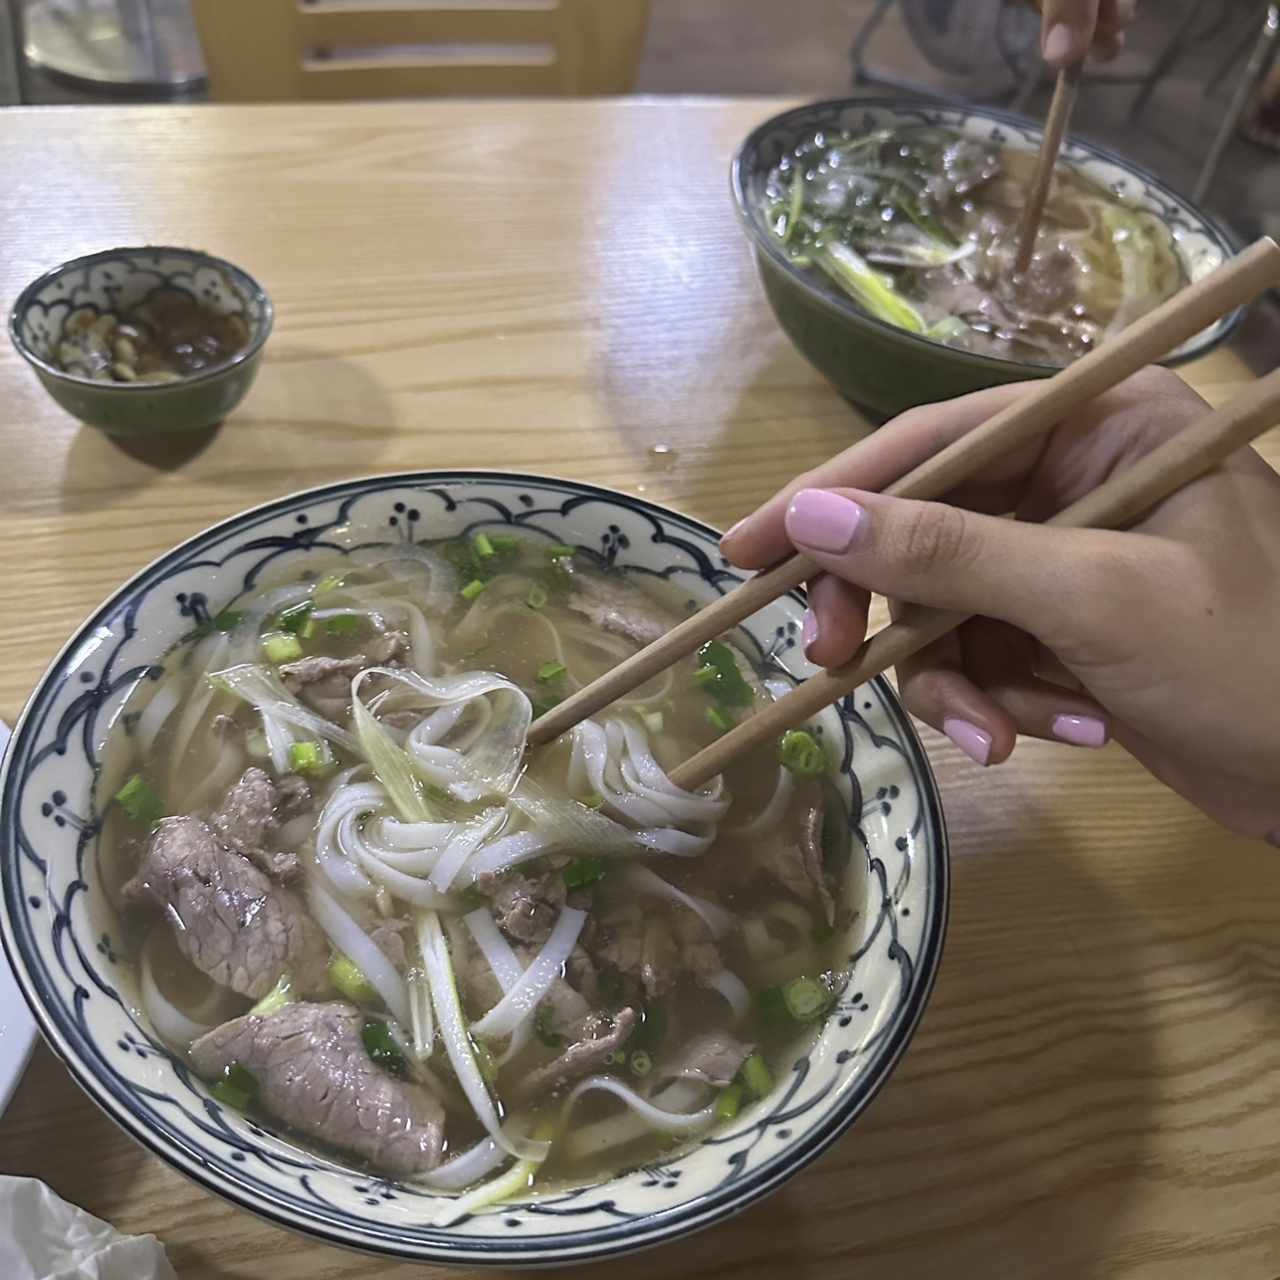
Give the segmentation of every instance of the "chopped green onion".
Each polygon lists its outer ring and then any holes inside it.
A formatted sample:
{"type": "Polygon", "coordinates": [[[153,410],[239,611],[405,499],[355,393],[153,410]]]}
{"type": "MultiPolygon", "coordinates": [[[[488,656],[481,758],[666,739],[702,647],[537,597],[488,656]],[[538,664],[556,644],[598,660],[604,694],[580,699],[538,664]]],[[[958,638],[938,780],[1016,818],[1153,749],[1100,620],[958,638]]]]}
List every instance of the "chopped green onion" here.
{"type": "Polygon", "coordinates": [[[720,707],[714,706],[707,708],[706,720],[721,733],[727,732],[735,726],[735,720],[720,707]]]}
{"type": "Polygon", "coordinates": [[[915,307],[898,293],[888,277],[875,270],[855,251],[843,242],[834,239],[814,247],[814,261],[873,317],[907,331],[919,334],[926,332],[927,325],[915,307]]]}
{"type": "Polygon", "coordinates": [[[355,1004],[361,1005],[374,1003],[378,997],[376,991],[360,968],[343,953],[335,953],[328,967],[327,974],[330,982],[337,991],[355,1004]]]}
{"type": "Polygon", "coordinates": [[[768,988],[757,995],[757,1005],[762,1015],[773,1021],[788,1020],[803,1023],[810,1023],[822,1017],[832,1005],[832,994],[825,985],[815,978],[800,976],[778,987],[768,988]]]}
{"type": "Polygon", "coordinates": [[[752,1098],[761,1099],[768,1095],[774,1087],[772,1074],[764,1060],[759,1054],[752,1054],[744,1062],[739,1074],[740,1081],[752,1098]]]}
{"type": "Polygon", "coordinates": [[[130,818],[139,823],[148,826],[164,816],[164,806],[157,794],[141,774],[134,774],[115,795],[115,800],[130,818]]]}
{"type": "Polygon", "coordinates": [[[641,717],[642,721],[650,732],[655,734],[662,733],[664,729],[664,714],[660,711],[654,711],[650,712],[642,712],[641,717]]]}
{"type": "Polygon", "coordinates": [[[526,600],[529,607],[536,610],[545,607],[549,600],[549,595],[546,589],[539,583],[535,582],[530,587],[526,600]]]}
{"type": "Polygon", "coordinates": [[[460,594],[463,598],[469,601],[474,599],[486,589],[487,583],[481,579],[477,578],[471,580],[461,589],[460,594]]]}
{"type": "Polygon", "coordinates": [[[489,538],[496,553],[500,554],[508,554],[518,551],[521,541],[513,535],[494,534],[489,538]]]}
{"type": "Polygon", "coordinates": [[[601,858],[588,856],[575,859],[563,870],[563,878],[566,888],[571,889],[585,888],[595,884],[605,876],[607,868],[605,863],[601,858]]]}
{"type": "Polygon", "coordinates": [[[315,606],[311,600],[307,600],[283,610],[276,617],[276,628],[281,631],[308,638],[314,631],[314,624],[311,617],[315,606]]]}
{"type": "Polygon", "coordinates": [[[297,773],[319,773],[334,763],[333,755],[326,742],[319,741],[292,742],[289,747],[289,760],[291,768],[297,773]]]}
{"type": "Polygon", "coordinates": [[[495,547],[487,534],[482,532],[474,536],[472,545],[476,554],[483,559],[491,558],[496,554],[495,547]]]}
{"type": "Polygon", "coordinates": [[[754,697],[751,687],[744,678],[732,650],[721,641],[710,641],[698,650],[698,657],[701,665],[695,673],[695,680],[706,689],[717,702],[731,707],[746,707],[752,704],[754,697]]]}
{"type": "Polygon", "coordinates": [[[732,1083],[718,1095],[715,1106],[715,1115],[718,1120],[725,1121],[734,1119],[740,1110],[745,1090],[741,1084],[732,1083]]]}
{"type": "Polygon", "coordinates": [[[386,1022],[378,1020],[365,1021],[362,1032],[362,1042],[370,1058],[377,1064],[392,1073],[401,1076],[407,1075],[407,1063],[386,1022]]]}
{"type": "Polygon", "coordinates": [[[598,810],[603,806],[604,800],[603,796],[597,793],[591,793],[590,795],[578,798],[578,802],[589,809],[598,810]]]}
{"type": "Polygon", "coordinates": [[[787,983],[782,987],[783,997],[788,1011],[795,1020],[801,1022],[813,1021],[822,1015],[830,1005],[830,992],[816,979],[801,976],[787,983]]]}
{"type": "Polygon", "coordinates": [[[201,623],[195,630],[196,636],[203,636],[216,632],[228,633],[235,630],[241,623],[245,616],[243,612],[235,610],[224,610],[201,623]]]}
{"type": "Polygon", "coordinates": [[[222,1077],[211,1086],[210,1092],[219,1102],[234,1109],[243,1111],[247,1109],[258,1089],[258,1082],[251,1072],[237,1064],[232,1064],[226,1068],[222,1077]]]}
{"type": "Polygon", "coordinates": [[[779,743],[779,758],[783,766],[799,777],[810,778],[824,775],[829,770],[829,761],[821,744],[814,735],[805,730],[792,729],[783,735],[779,743]]]}
{"type": "Polygon", "coordinates": [[[271,991],[252,1007],[251,1012],[254,1016],[265,1017],[270,1015],[292,1001],[290,976],[285,972],[277,981],[271,991]]]}
{"type": "Polygon", "coordinates": [[[285,632],[271,632],[262,637],[263,650],[269,661],[277,665],[301,658],[303,652],[298,636],[285,632]]]}
{"type": "Polygon", "coordinates": [[[326,630],[329,634],[338,635],[350,635],[359,631],[363,624],[363,619],[357,614],[340,614],[326,620],[326,630]]]}
{"type": "Polygon", "coordinates": [[[563,544],[554,544],[547,548],[547,557],[553,561],[565,558],[570,558],[576,555],[576,548],[563,544]]]}
{"type": "Polygon", "coordinates": [[[651,1055],[643,1049],[634,1051],[630,1055],[629,1064],[632,1074],[642,1077],[648,1074],[652,1070],[653,1064],[651,1055]]]}
{"type": "Polygon", "coordinates": [[[563,1042],[563,1037],[551,1027],[548,1010],[540,1009],[535,1016],[534,1027],[535,1034],[540,1042],[551,1049],[560,1046],[563,1042]]]}
{"type": "Polygon", "coordinates": [[[557,679],[567,671],[566,665],[558,661],[553,661],[545,664],[539,668],[536,679],[540,682],[546,683],[557,679]]]}
{"type": "Polygon", "coordinates": [[[607,1055],[604,1061],[606,1066],[617,1067],[625,1067],[628,1060],[628,1053],[624,1050],[616,1050],[607,1055]]]}
{"type": "Polygon", "coordinates": [[[312,593],[316,596],[329,593],[338,589],[343,585],[343,578],[337,575],[327,575],[318,581],[312,593]]]}

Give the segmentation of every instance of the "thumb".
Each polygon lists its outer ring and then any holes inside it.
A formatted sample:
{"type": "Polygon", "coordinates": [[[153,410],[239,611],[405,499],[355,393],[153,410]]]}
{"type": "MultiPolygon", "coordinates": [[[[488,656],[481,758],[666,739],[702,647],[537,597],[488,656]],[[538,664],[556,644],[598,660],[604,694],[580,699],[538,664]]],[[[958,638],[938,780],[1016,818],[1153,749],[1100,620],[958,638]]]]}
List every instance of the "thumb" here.
{"type": "Polygon", "coordinates": [[[912,501],[852,490],[805,489],[794,495],[786,513],[786,530],[793,545],[831,574],[897,600],[1004,620],[1053,646],[1100,638],[1120,599],[1135,600],[1145,573],[1140,561],[1147,540],[1140,535],[1051,527],[978,514],[942,503],[912,501]]]}
{"type": "Polygon", "coordinates": [[[1100,0],[1044,0],[1042,23],[1042,56],[1052,66],[1059,69],[1077,64],[1087,55],[1094,38],[1100,0]]]}

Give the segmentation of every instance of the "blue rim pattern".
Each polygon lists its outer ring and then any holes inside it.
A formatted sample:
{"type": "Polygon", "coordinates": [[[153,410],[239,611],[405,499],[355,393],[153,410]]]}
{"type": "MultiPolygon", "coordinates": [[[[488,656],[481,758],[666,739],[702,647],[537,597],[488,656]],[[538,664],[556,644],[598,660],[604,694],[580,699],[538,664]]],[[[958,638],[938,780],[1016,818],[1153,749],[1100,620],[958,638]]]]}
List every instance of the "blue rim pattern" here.
{"type": "MultiPolygon", "coordinates": [[[[484,498],[481,524],[499,520],[542,533],[534,517],[571,512],[584,504],[605,502],[647,522],[655,541],[680,549],[702,580],[722,592],[740,579],[704,550],[718,535],[702,523],[621,493],[584,484],[508,473],[452,471],[395,475],[329,485],[272,502],[214,526],[156,560],[95,611],[54,661],[21,717],[0,783],[0,846],[3,850],[4,943],[46,1038],[90,1096],[134,1137],[202,1185],[283,1226],[301,1228],[334,1244],[362,1247],[405,1258],[500,1266],[523,1260],[566,1261],[641,1248],[723,1219],[768,1192],[827,1148],[869,1103],[909,1041],[930,992],[943,939],[948,900],[945,829],[927,759],[885,680],[867,686],[896,736],[882,741],[907,763],[921,803],[910,828],[927,834],[932,876],[921,945],[914,959],[898,945],[895,905],[905,888],[908,862],[898,883],[890,886],[884,865],[871,860],[870,873],[879,876],[881,910],[856,956],[864,955],[888,927],[888,955],[902,970],[901,999],[892,1016],[866,1044],[877,1043],[873,1063],[808,1135],[744,1174],[746,1149],[729,1154],[729,1172],[714,1192],[654,1213],[628,1214],[602,1195],[607,1183],[506,1207],[506,1212],[566,1218],[604,1214],[612,1224],[514,1240],[380,1224],[375,1239],[339,1206],[328,1203],[303,1172],[297,1179],[310,1198],[289,1198],[245,1169],[246,1142],[207,1098],[196,1130],[228,1147],[228,1159],[215,1159],[157,1110],[173,1100],[122,1081],[105,1052],[110,1046],[141,1056],[166,1055],[140,1024],[115,1047],[93,1041],[80,1012],[91,993],[76,976],[73,1005],[63,1004],[36,945],[32,907],[22,883],[22,861],[43,876],[47,867],[22,825],[23,790],[34,766],[76,740],[94,768],[95,716],[109,701],[148,676],[146,665],[113,672],[114,656],[135,633],[136,618],[149,592],[193,566],[221,563],[246,550],[261,554],[244,578],[248,589],[267,562],[289,551],[335,545],[323,536],[342,526],[360,499],[402,490],[432,495],[452,511],[458,504],[447,487],[472,483],[510,485],[524,511],[484,498]],[[124,631],[93,684],[72,700],[48,738],[49,718],[73,676],[86,643],[114,622],[124,631]],[[298,524],[293,535],[248,537],[218,562],[209,555],[222,541],[291,514],[298,524]],[[313,525],[307,512],[330,499],[340,503],[332,521],[313,525]],[[535,506],[532,493],[558,496],[559,505],[535,506]]],[[[54,916],[55,953],[68,978],[72,963],[107,996],[126,1006],[86,952],[70,923],[77,896],[88,890],[82,862],[95,836],[94,823],[58,813],[51,820],[77,827],[77,872],[54,916]]],[[[808,1055],[796,1062],[794,1078],[768,1113],[729,1134],[715,1132],[701,1146],[738,1143],[752,1133],[750,1147],[826,1097],[838,1083],[835,1075],[821,1095],[794,1109],[791,1103],[811,1069],[808,1055]]],[[[249,1147],[257,1159],[310,1169],[338,1168],[294,1147],[249,1147]]],[[[398,537],[412,540],[418,512],[398,502],[389,520],[398,537]]],[[[849,723],[875,736],[855,705],[841,706],[847,768],[853,748],[849,723]]],[[[416,1194],[414,1189],[369,1178],[370,1204],[416,1194]]],[[[610,563],[626,545],[626,535],[610,524],[597,557],[610,563]]],[[[201,621],[206,601],[180,596],[181,609],[194,622],[201,621]]],[[[654,1174],[674,1188],[685,1153],[654,1174]]],[[[856,797],[851,821],[858,824],[867,810],[856,797]]],[[[251,1134],[265,1141],[271,1136],[252,1124],[251,1134]]],[[[97,949],[113,961],[105,936],[97,949]]],[[[890,807],[879,795],[872,806],[890,807]]]]}

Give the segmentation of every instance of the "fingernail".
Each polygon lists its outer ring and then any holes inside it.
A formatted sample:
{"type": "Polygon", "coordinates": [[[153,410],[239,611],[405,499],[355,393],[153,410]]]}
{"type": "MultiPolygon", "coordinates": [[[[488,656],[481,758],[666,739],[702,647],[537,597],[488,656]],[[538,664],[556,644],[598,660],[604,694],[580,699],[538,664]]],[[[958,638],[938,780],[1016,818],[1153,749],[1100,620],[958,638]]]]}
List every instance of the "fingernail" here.
{"type": "Polygon", "coordinates": [[[801,634],[802,646],[806,653],[815,642],[818,636],[818,624],[816,616],[812,609],[806,609],[803,619],[801,634]]]}
{"type": "Polygon", "coordinates": [[[1095,717],[1064,714],[1054,718],[1051,728],[1053,735],[1060,740],[1073,745],[1090,748],[1100,748],[1106,744],[1108,735],[1105,724],[1095,717]]]}
{"type": "Polygon", "coordinates": [[[1071,28],[1064,23],[1056,23],[1049,30],[1045,38],[1042,52],[1046,61],[1058,65],[1066,63],[1073,53],[1075,45],[1075,40],[1071,28]]]}
{"type": "Polygon", "coordinates": [[[992,744],[991,735],[970,722],[959,718],[951,718],[944,720],[943,731],[950,740],[975,762],[984,766],[988,765],[992,744]]]}
{"type": "Polygon", "coordinates": [[[822,552],[841,553],[849,549],[865,514],[864,509],[856,503],[835,493],[816,489],[806,489],[796,494],[789,505],[786,517],[786,529],[792,540],[822,552]]]}
{"type": "Polygon", "coordinates": [[[720,540],[720,545],[722,546],[734,537],[737,532],[747,523],[747,518],[745,517],[735,522],[722,536],[720,540]]]}

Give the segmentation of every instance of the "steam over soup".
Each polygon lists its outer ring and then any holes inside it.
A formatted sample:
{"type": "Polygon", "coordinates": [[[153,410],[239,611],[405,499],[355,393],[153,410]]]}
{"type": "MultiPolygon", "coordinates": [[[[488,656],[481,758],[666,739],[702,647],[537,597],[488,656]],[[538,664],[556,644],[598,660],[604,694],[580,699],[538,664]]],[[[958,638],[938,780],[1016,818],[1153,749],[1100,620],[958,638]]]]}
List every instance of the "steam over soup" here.
{"type": "Polygon", "coordinates": [[[704,1134],[765,1094],[798,1042],[811,1037],[840,990],[850,912],[850,822],[819,736],[795,732],[694,794],[674,787],[665,771],[771,699],[769,673],[755,671],[731,639],[715,642],[557,742],[527,754],[530,719],[670,627],[668,604],[567,548],[490,533],[376,562],[365,552],[317,564],[308,577],[239,600],[170,654],[111,742],[114,798],[105,817],[103,872],[126,920],[145,1013],[158,1035],[195,1067],[225,1104],[258,1113],[357,1165],[461,1193],[443,1220],[540,1183],[587,1181],[704,1134]]]}
{"type": "Polygon", "coordinates": [[[1157,217],[1123,201],[1062,162],[1056,169],[1026,277],[1013,275],[1018,224],[1035,163],[1034,153],[989,144],[935,126],[915,126],[858,134],[817,132],[784,157],[768,177],[762,213],[790,260],[883,322],[964,350],[1038,364],[1065,366],[1160,304],[1188,282],[1168,227],[1157,217]]]}

